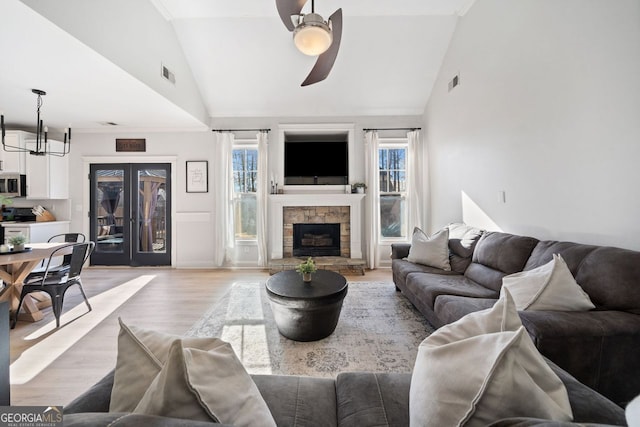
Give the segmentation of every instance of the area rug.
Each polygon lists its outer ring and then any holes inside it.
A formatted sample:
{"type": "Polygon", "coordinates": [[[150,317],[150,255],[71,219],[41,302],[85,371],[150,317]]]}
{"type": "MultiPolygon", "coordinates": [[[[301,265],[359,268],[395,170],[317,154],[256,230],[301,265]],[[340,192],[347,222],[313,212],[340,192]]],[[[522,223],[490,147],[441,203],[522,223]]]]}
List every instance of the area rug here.
{"type": "Polygon", "coordinates": [[[345,371],[398,372],[412,372],[418,346],[434,329],[403,295],[395,290],[394,283],[372,282],[350,282],[338,324],[333,334],[322,340],[311,342],[298,342],[290,340],[280,335],[275,324],[264,284],[256,282],[235,284],[225,296],[197,322],[188,330],[187,335],[199,337],[214,336],[230,342],[249,373],[259,374],[306,375],[312,376],[333,377],[345,371]]]}

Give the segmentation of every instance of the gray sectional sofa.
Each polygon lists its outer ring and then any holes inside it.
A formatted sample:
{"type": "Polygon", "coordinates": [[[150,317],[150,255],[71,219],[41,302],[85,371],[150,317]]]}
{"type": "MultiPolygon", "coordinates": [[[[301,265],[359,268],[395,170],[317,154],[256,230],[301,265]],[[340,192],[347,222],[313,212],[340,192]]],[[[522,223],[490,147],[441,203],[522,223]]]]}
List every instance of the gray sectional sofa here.
{"type": "Polygon", "coordinates": [[[529,237],[497,232],[485,232],[458,223],[449,226],[449,246],[452,271],[446,271],[407,261],[410,244],[396,244],[392,245],[392,268],[394,284],[425,316],[436,327],[451,323],[469,313],[491,307],[499,296],[503,277],[509,274],[532,269],[549,262],[556,253],[563,257],[575,279],[596,306],[595,310],[574,312],[554,311],[519,311],[521,320],[540,352],[583,383],[599,392],[620,405],[624,405],[640,392],[640,272],[640,252],[617,248],[556,241],[542,241],[529,237]]]}
{"type": "MultiPolygon", "coordinates": [[[[409,426],[409,393],[411,374],[342,373],[335,379],[292,376],[254,375],[253,379],[266,402],[278,426],[359,427],[388,426],[409,426]]],[[[89,390],[65,407],[64,423],[65,427],[92,427],[103,426],[122,427],[155,426],[162,427],[203,426],[212,424],[172,418],[108,412],[113,381],[113,371],[89,390]]],[[[624,411],[612,402],[577,381],[554,364],[548,362],[566,386],[574,418],[574,423],[559,423],[529,418],[511,418],[496,421],[495,426],[567,426],[595,424],[602,425],[626,425],[624,411]]]]}
{"type": "MultiPolygon", "coordinates": [[[[486,233],[461,224],[451,224],[449,236],[451,272],[405,261],[410,245],[393,245],[393,278],[396,285],[437,328],[459,319],[468,313],[491,307],[498,297],[504,275],[545,264],[555,252],[562,254],[572,272],[598,308],[588,312],[519,312],[522,321],[551,368],[566,386],[574,422],[566,423],[525,417],[496,420],[491,427],[627,425],[621,404],[639,393],[638,348],[640,324],[638,281],[640,265],[640,252],[562,242],[542,242],[533,238],[500,233],[486,233]],[[618,404],[593,389],[598,387],[617,399],[618,404]],[[567,370],[576,372],[583,377],[575,379],[567,370]]],[[[253,379],[278,426],[329,426],[356,427],[379,426],[409,426],[411,374],[352,372],[339,374],[336,379],[271,375],[252,375],[253,379]]],[[[170,427],[210,425],[205,422],[137,414],[108,412],[114,380],[113,371],[64,408],[64,426],[155,426],[170,427]]]]}

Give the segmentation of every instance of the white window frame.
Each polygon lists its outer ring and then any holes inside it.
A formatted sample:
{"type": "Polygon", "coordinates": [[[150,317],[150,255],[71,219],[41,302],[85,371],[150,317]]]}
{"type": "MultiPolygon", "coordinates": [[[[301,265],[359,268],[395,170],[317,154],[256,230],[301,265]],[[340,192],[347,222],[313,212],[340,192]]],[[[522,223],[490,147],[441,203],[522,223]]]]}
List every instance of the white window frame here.
{"type": "MultiPolygon", "coordinates": [[[[258,138],[252,138],[246,139],[235,139],[233,144],[232,151],[238,150],[242,150],[253,149],[257,151],[259,157],[258,142],[258,138]]],[[[235,237],[235,229],[234,234],[235,242],[240,245],[244,244],[249,243],[257,244],[257,234],[255,238],[239,238],[235,237]]],[[[250,194],[248,193],[235,193],[235,185],[234,188],[232,204],[233,202],[235,210],[236,196],[238,194],[250,194]]],[[[257,193],[257,188],[255,194],[257,193]]]]}
{"type": "MultiPolygon", "coordinates": [[[[404,137],[392,137],[387,138],[379,138],[379,144],[378,149],[396,149],[401,148],[405,149],[406,154],[405,159],[405,189],[401,194],[405,201],[405,209],[403,221],[408,227],[408,210],[410,201],[407,192],[409,176],[408,170],[409,164],[409,147],[408,138],[404,137]]],[[[384,237],[382,234],[382,216],[380,215],[378,227],[379,231],[379,242],[385,244],[405,242],[411,237],[410,235],[411,231],[407,229],[407,236],[401,237],[384,237]]],[[[378,198],[378,210],[381,210],[381,203],[380,199],[383,194],[399,194],[395,193],[383,192],[380,188],[377,196],[378,198]]],[[[378,163],[378,180],[380,169],[378,163]]]]}

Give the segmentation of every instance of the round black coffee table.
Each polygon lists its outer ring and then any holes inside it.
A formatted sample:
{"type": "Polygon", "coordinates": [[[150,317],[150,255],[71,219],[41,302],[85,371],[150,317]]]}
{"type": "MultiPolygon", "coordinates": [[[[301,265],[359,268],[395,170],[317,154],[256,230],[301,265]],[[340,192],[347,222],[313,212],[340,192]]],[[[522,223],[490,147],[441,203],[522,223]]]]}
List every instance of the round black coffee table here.
{"type": "Polygon", "coordinates": [[[276,324],[280,333],[291,340],[300,341],[312,341],[319,340],[328,336],[334,331],[338,321],[344,297],[346,296],[348,287],[346,279],[341,275],[332,271],[324,270],[319,270],[312,274],[312,282],[304,283],[301,275],[295,271],[290,270],[277,273],[270,277],[266,283],[266,288],[270,301],[276,324]]]}

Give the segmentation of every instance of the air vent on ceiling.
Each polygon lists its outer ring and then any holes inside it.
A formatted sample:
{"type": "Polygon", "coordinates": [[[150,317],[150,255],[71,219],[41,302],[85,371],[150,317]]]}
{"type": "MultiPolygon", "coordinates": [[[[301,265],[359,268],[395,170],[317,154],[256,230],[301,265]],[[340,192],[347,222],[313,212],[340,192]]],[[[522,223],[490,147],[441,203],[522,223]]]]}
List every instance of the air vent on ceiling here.
{"type": "Polygon", "coordinates": [[[460,74],[456,74],[448,84],[448,90],[449,92],[457,86],[458,86],[460,82],[459,75],[460,74]]]}
{"type": "Polygon", "coordinates": [[[167,80],[173,84],[175,84],[175,74],[168,69],[167,67],[162,64],[161,67],[161,74],[163,78],[167,80]]]}

